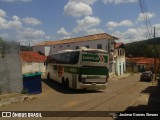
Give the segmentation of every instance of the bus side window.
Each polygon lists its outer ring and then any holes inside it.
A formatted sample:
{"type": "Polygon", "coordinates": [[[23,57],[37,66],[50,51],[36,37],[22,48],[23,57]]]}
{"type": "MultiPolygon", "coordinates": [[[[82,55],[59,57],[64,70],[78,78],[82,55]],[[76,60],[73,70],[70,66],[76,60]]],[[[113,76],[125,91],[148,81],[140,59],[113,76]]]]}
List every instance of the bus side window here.
{"type": "Polygon", "coordinates": [[[72,52],[70,55],[70,64],[76,64],[78,62],[79,58],[79,52],[72,52]]]}
{"type": "Polygon", "coordinates": [[[70,62],[70,55],[67,53],[63,53],[61,57],[62,63],[67,64],[70,62]]]}

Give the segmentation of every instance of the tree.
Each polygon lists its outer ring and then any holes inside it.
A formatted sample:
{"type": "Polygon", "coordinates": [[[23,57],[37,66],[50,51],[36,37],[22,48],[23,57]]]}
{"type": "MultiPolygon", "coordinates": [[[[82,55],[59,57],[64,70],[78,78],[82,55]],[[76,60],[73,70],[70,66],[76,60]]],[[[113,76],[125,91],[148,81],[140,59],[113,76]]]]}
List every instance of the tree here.
{"type": "Polygon", "coordinates": [[[157,38],[153,39],[151,39],[142,41],[132,42],[134,43],[129,43],[125,45],[126,47],[126,56],[128,57],[132,56],[133,57],[154,57],[154,52],[156,55],[156,57],[158,57],[160,53],[160,37],[157,38]],[[155,52],[154,50],[154,46],[153,48],[154,42],[156,42],[156,47],[157,45],[155,52]],[[157,41],[154,41],[155,40],[157,41]]]}
{"type": "Polygon", "coordinates": [[[4,41],[2,37],[0,37],[0,43],[2,43],[4,41]]]}

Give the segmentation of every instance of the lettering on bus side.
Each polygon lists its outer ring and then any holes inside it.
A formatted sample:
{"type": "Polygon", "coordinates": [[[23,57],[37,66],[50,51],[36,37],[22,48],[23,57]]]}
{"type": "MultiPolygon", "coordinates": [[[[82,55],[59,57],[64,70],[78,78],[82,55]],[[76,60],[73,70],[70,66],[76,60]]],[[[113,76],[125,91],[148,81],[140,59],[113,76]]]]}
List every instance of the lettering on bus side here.
{"type": "Polygon", "coordinates": [[[96,62],[103,62],[107,63],[108,61],[108,56],[102,55],[88,54],[82,54],[82,61],[96,62]]]}
{"type": "Polygon", "coordinates": [[[77,67],[73,67],[65,66],[64,70],[65,72],[78,74],[79,70],[79,68],[77,67]]]}
{"type": "Polygon", "coordinates": [[[100,60],[99,56],[97,55],[92,55],[86,54],[82,54],[82,61],[88,61],[95,62],[99,62],[100,60]]]}
{"type": "Polygon", "coordinates": [[[70,68],[69,71],[73,73],[77,73],[77,69],[75,68],[70,68]]]}

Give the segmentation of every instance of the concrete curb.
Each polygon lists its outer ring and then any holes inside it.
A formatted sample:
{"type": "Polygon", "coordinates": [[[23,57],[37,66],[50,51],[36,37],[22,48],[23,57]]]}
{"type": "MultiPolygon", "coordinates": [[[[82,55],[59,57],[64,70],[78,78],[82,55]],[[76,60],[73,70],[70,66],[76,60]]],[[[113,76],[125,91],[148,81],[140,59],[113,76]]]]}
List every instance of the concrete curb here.
{"type": "Polygon", "coordinates": [[[117,79],[119,80],[127,78],[134,75],[135,74],[130,74],[123,76],[117,79]]]}
{"type": "Polygon", "coordinates": [[[40,97],[40,95],[21,95],[23,96],[13,97],[8,98],[0,99],[0,107],[3,106],[15,103],[19,103],[20,102],[32,100],[40,97]]]}
{"type": "Polygon", "coordinates": [[[108,79],[111,80],[121,80],[129,77],[134,75],[136,75],[131,73],[129,74],[124,74],[120,76],[112,76],[108,79]]]}
{"type": "MultiPolygon", "coordinates": [[[[14,93],[0,94],[0,107],[3,106],[11,104],[18,103],[26,101],[28,101],[40,98],[44,96],[45,94],[46,96],[46,92],[45,89],[42,93],[38,94],[26,94],[14,93]]],[[[43,81],[42,84],[43,86],[43,81]]]]}

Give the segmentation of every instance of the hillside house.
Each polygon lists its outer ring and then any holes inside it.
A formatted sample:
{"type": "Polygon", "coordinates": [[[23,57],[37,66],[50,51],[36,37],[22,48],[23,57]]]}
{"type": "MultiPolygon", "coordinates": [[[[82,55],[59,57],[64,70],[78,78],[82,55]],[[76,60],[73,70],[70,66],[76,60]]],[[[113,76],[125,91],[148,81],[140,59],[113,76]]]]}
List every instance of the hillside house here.
{"type": "MultiPolygon", "coordinates": [[[[136,57],[134,58],[129,58],[125,59],[127,60],[127,69],[130,69],[135,72],[142,72],[147,70],[148,71],[149,70],[150,72],[150,70],[154,72],[154,58],[150,58],[140,57],[136,57]]],[[[156,58],[156,69],[159,70],[160,70],[160,59],[156,58]]]]}
{"type": "Polygon", "coordinates": [[[44,64],[44,61],[45,63],[47,57],[43,55],[42,55],[39,53],[35,51],[21,51],[20,54],[21,58],[22,70],[22,74],[31,73],[40,72],[44,73],[46,72],[46,68],[44,64]]]}

